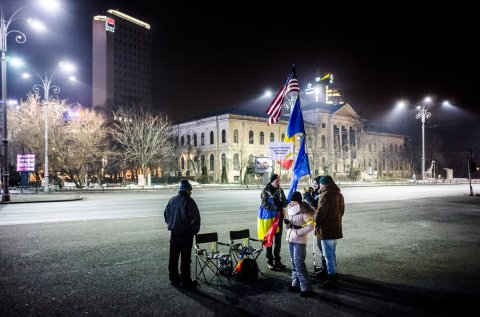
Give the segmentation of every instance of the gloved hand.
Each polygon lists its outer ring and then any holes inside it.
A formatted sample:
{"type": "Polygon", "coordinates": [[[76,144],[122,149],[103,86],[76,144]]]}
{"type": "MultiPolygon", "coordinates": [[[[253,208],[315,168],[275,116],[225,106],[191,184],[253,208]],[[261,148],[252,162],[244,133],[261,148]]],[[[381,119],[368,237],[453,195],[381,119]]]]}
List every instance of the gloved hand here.
{"type": "Polygon", "coordinates": [[[287,229],[291,228],[291,226],[292,226],[290,221],[288,220],[290,219],[284,218],[283,221],[284,222],[287,229]]]}

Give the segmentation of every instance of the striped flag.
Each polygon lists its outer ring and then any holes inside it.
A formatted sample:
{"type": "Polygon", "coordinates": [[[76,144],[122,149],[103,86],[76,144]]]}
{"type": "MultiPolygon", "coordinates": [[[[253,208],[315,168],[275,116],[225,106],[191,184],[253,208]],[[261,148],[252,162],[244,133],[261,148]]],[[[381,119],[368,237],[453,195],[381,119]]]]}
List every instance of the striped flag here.
{"type": "Polygon", "coordinates": [[[266,112],[269,116],[268,125],[273,124],[279,121],[279,118],[281,114],[282,108],[283,103],[285,98],[288,93],[296,92],[299,93],[300,91],[295,69],[295,66],[293,66],[289,74],[285,83],[278,92],[268,108],[267,108],[266,112]]]}

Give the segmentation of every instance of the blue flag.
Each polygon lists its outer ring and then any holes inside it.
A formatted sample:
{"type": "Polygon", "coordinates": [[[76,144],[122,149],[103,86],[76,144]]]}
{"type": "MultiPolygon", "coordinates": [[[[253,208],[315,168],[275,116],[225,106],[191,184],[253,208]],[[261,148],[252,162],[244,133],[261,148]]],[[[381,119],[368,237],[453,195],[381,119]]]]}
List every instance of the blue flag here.
{"type": "Polygon", "coordinates": [[[297,187],[298,181],[302,176],[309,175],[311,174],[309,165],[308,156],[305,149],[305,136],[303,136],[302,139],[298,155],[293,171],[292,179],[291,184],[287,198],[290,200],[291,194],[295,191],[297,187]]]}
{"type": "Polygon", "coordinates": [[[304,125],[303,116],[300,105],[300,97],[298,96],[296,100],[295,104],[292,110],[291,115],[287,129],[287,133],[289,138],[298,133],[302,133],[305,134],[305,130],[304,125]]]}

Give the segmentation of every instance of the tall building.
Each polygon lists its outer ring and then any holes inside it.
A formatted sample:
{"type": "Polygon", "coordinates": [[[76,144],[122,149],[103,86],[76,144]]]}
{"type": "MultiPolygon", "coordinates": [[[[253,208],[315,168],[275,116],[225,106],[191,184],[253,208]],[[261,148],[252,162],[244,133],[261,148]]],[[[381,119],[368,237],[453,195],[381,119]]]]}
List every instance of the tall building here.
{"type": "Polygon", "coordinates": [[[150,25],[133,17],[116,10],[108,10],[106,16],[94,16],[93,21],[93,48],[92,71],[92,106],[109,108],[113,106],[138,104],[151,105],[151,42],[150,25]]]}

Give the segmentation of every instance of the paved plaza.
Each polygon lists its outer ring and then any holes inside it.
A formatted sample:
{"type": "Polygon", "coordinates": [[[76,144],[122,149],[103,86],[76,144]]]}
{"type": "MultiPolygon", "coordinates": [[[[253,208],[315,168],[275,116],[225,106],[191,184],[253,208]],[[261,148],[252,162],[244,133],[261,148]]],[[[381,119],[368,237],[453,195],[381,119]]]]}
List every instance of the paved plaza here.
{"type": "MultiPolygon", "coordinates": [[[[467,309],[473,307],[480,294],[480,238],[478,234],[480,223],[480,197],[471,197],[467,195],[347,204],[344,220],[344,238],[338,244],[338,270],[340,274],[338,288],[334,290],[323,290],[314,282],[315,297],[303,298],[287,292],[290,277],[287,244],[282,247],[282,255],[288,269],[283,272],[267,271],[264,255],[258,260],[263,274],[258,281],[248,283],[229,280],[209,285],[201,281],[201,286],[193,292],[170,286],[166,272],[168,256],[168,233],[163,218],[164,198],[157,198],[159,194],[141,195],[129,192],[128,197],[104,196],[87,196],[83,199],[64,202],[29,204],[38,209],[37,213],[60,210],[67,214],[86,205],[94,211],[107,209],[100,202],[111,204],[119,210],[131,208],[122,199],[138,205],[139,214],[128,218],[67,221],[40,221],[33,223],[0,225],[0,315],[5,316],[278,316],[374,316],[378,315],[401,316],[450,316],[467,315],[467,309]],[[140,214],[149,210],[154,214],[140,214]]],[[[194,195],[202,213],[202,232],[219,232],[220,240],[225,240],[229,230],[248,228],[256,234],[256,212],[252,207],[259,203],[246,197],[256,197],[258,193],[231,192],[212,200],[208,194],[197,191],[194,195]],[[238,206],[230,212],[219,207],[218,212],[213,206],[226,206],[239,195],[248,207],[238,206]]],[[[0,206],[0,220],[4,213],[17,212],[19,218],[23,212],[19,205],[0,206]]],[[[313,266],[311,241],[308,247],[307,265],[311,271],[313,266]]]]}

